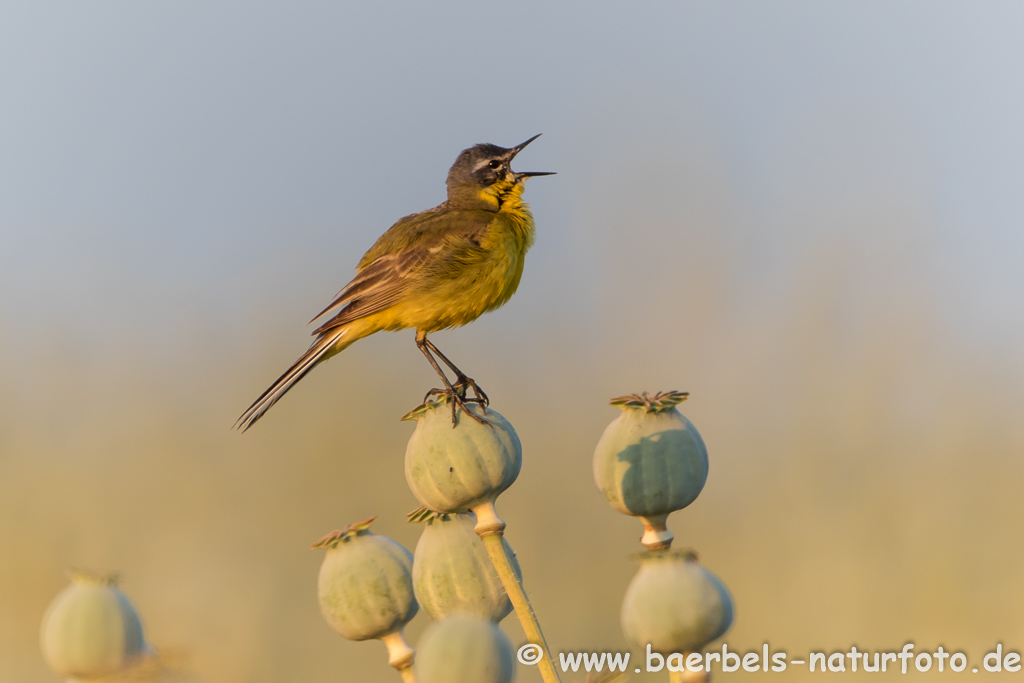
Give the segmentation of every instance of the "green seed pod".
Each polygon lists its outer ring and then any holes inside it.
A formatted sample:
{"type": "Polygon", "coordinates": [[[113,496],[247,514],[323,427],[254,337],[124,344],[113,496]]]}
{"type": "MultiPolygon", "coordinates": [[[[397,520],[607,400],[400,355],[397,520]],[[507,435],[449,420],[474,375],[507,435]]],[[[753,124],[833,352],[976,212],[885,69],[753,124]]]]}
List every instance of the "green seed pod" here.
{"type": "Polygon", "coordinates": [[[622,408],[623,413],[606,428],[595,450],[593,465],[596,484],[614,509],[624,514],[640,517],[646,531],[641,541],[650,551],[670,548],[673,536],[665,526],[667,515],[692,503],[703,489],[708,473],[708,456],[703,440],[692,423],[679,413],[675,406],[686,398],[687,393],[665,392],[650,396],[646,392],[612,399],[611,403],[622,408]]]}
{"type": "MultiPolygon", "coordinates": [[[[466,614],[499,622],[512,611],[512,605],[488,555],[486,548],[475,532],[476,517],[470,512],[456,514],[432,513],[424,515],[418,511],[409,516],[427,517],[425,527],[415,550],[412,573],[416,599],[425,612],[433,619],[438,620],[456,614],[466,614]]],[[[513,568],[520,581],[522,576],[517,562],[513,558],[513,568]]]]}
{"type": "Polygon", "coordinates": [[[414,668],[418,683],[510,683],[514,675],[513,645],[498,626],[489,620],[464,615],[450,617],[434,624],[421,638],[414,668]]]}
{"type": "Polygon", "coordinates": [[[621,616],[623,631],[628,641],[637,649],[644,649],[649,643],[653,651],[664,653],[681,652],[698,652],[708,644],[725,633],[733,620],[733,604],[730,594],[722,582],[710,572],[698,564],[693,553],[651,553],[643,558],[640,569],[627,588],[622,607],[621,616]]]}
{"type": "Polygon", "coordinates": [[[328,548],[319,574],[318,593],[322,613],[327,622],[344,637],[358,641],[383,637],[399,632],[416,614],[418,607],[413,594],[411,575],[412,554],[392,539],[372,534],[368,529],[375,517],[351,525],[344,530],[332,532],[316,543],[313,548],[328,548]]]}
{"type": "Polygon", "coordinates": [[[402,418],[417,420],[417,426],[407,446],[405,465],[407,481],[416,498],[429,509],[438,512],[455,513],[491,503],[517,479],[522,463],[522,449],[518,436],[510,423],[496,411],[469,403],[467,408],[488,422],[484,425],[462,416],[454,429],[447,403],[443,398],[420,406],[402,418]]]}
{"type": "Polygon", "coordinates": [[[127,598],[116,586],[117,581],[115,575],[93,575],[75,572],[72,576],[72,583],[57,595],[48,608],[44,616],[41,629],[41,647],[48,664],[58,674],[72,679],[101,677],[115,673],[133,664],[147,651],[141,623],[135,610],[127,598]]]}

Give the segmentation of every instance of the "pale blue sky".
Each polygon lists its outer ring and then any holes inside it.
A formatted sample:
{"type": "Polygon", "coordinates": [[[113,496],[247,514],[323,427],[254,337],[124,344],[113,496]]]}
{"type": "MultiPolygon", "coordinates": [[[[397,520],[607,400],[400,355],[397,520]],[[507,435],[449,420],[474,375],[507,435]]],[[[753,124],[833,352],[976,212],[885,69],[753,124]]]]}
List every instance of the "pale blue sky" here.
{"type": "Polygon", "coordinates": [[[559,271],[594,274],[601,245],[578,249],[580,240],[600,242],[605,230],[645,231],[646,188],[656,187],[669,204],[688,202],[687,188],[672,181],[672,168],[714,166],[736,232],[722,237],[755,291],[766,291],[825,234],[860,243],[869,254],[888,249],[866,225],[790,220],[816,203],[865,206],[910,187],[926,228],[904,246],[921,271],[913,278],[953,325],[978,332],[977,340],[1021,339],[1024,290],[1024,132],[1024,47],[1018,31],[1024,11],[1015,3],[872,2],[542,3],[131,2],[6,4],[0,12],[0,315],[9,336],[63,319],[100,346],[111,328],[143,324],[163,336],[174,329],[176,318],[198,312],[232,326],[268,300],[303,321],[348,279],[357,258],[395,218],[441,201],[445,171],[459,150],[481,140],[510,146],[539,131],[545,134],[520,160],[520,167],[560,173],[529,188],[540,231],[523,286],[537,300],[584,312],[599,306],[585,287],[553,299],[539,288],[571,288],[559,271]],[[637,225],[588,226],[595,206],[614,201],[637,225]],[[692,142],[703,146],[704,159],[687,158],[692,142]]]}

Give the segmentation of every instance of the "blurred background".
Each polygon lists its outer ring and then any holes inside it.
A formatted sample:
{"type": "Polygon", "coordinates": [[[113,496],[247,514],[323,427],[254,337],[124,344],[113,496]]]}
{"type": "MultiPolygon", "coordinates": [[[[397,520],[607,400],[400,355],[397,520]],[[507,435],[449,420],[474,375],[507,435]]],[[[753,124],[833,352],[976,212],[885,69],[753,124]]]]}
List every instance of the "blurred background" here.
{"type": "MultiPolygon", "coordinates": [[[[998,642],[1018,651],[1024,644],[1024,497],[1024,267],[1023,7],[1013,2],[809,2],[519,3],[43,2],[0,7],[0,681],[54,682],[37,648],[40,618],[73,567],[120,571],[154,645],[184,654],[194,680],[216,683],[396,681],[380,644],[343,641],[319,616],[315,586],[322,554],[308,546],[327,531],[378,514],[375,530],[414,548],[420,529],[404,520],[417,503],[405,485],[402,455],[413,425],[397,421],[437,380],[406,332],[365,339],[314,372],[247,434],[230,430],[238,414],[309,345],[307,323],[349,279],[360,256],[395,219],[443,201],[445,173],[460,150],[483,140],[507,147],[544,133],[516,162],[517,170],[558,171],[527,188],[539,230],[518,294],[503,310],[433,339],[480,383],[519,432],[526,454],[520,481],[498,502],[535,606],[554,650],[623,649],[618,610],[639,550],[640,524],[612,511],[593,485],[590,456],[603,428],[617,415],[608,398],[645,389],[690,390],[684,409],[710,447],[711,475],[699,501],[670,519],[670,528],[731,588],[738,609],[729,648],[790,651],[946,647],[979,659],[998,642]]],[[[516,643],[524,637],[512,616],[503,625],[516,643]]],[[[409,629],[413,641],[427,622],[421,614],[409,629]]]]}

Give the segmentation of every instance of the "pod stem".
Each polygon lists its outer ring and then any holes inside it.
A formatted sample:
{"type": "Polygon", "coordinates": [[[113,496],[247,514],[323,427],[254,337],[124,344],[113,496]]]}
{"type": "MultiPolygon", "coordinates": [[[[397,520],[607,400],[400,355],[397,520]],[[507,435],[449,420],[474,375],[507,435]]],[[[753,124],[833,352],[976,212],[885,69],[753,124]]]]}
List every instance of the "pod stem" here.
{"type": "Polygon", "coordinates": [[[404,683],[416,683],[413,667],[414,651],[405,641],[401,630],[380,637],[388,652],[388,663],[399,672],[404,683]]]}
{"type": "Polygon", "coordinates": [[[705,671],[698,672],[687,670],[685,671],[669,671],[669,679],[670,683],[708,683],[711,679],[710,674],[705,671]]]}
{"type": "Polygon", "coordinates": [[[667,514],[661,514],[650,516],[639,516],[644,528],[644,533],[641,539],[641,543],[651,552],[667,550],[671,548],[672,543],[674,536],[666,527],[667,514]]]}
{"type": "Polygon", "coordinates": [[[496,515],[493,501],[478,506],[473,510],[479,520],[475,530],[483,541],[491,561],[513,606],[529,642],[542,648],[542,656],[537,664],[544,683],[560,683],[560,679],[549,648],[537,618],[522,584],[513,569],[507,544],[502,541],[505,525],[496,515]]]}

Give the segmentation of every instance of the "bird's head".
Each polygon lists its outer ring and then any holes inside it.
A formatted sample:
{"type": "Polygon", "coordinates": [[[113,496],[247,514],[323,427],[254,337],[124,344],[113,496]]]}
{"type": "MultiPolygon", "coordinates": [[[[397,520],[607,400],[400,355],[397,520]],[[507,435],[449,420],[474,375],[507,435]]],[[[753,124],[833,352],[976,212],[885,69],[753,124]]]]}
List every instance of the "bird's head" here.
{"type": "Polygon", "coordinates": [[[528,177],[550,175],[550,172],[513,172],[510,167],[511,162],[519,152],[540,135],[536,135],[521,144],[509,149],[486,143],[478,144],[461,152],[449,171],[447,179],[448,195],[450,201],[484,201],[488,204],[501,204],[507,196],[521,193],[524,180],[528,177]]]}

